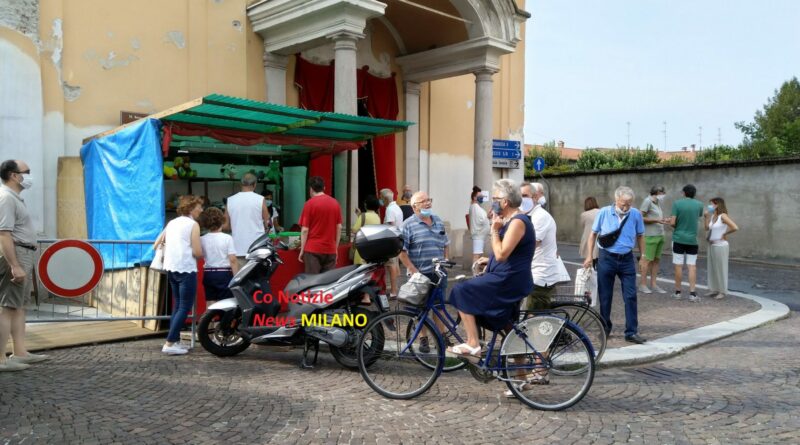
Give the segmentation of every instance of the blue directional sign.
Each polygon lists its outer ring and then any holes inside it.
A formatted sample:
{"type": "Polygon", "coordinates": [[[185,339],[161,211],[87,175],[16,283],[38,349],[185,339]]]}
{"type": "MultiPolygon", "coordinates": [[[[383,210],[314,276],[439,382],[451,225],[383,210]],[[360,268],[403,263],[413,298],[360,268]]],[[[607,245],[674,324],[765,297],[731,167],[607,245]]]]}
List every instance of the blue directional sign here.
{"type": "Polygon", "coordinates": [[[521,147],[520,141],[506,140],[499,140],[495,139],[493,142],[493,159],[513,159],[518,160],[522,158],[521,147]]]}
{"type": "Polygon", "coordinates": [[[546,163],[543,157],[536,157],[533,163],[534,170],[537,172],[541,172],[545,167],[546,163]]]}

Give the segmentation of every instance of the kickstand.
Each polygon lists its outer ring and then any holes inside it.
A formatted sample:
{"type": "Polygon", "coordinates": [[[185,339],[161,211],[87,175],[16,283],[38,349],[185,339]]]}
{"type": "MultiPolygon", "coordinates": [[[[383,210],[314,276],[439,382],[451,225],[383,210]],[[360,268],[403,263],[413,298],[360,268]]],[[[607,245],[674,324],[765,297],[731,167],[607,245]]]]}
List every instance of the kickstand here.
{"type": "Polygon", "coordinates": [[[303,354],[303,358],[300,367],[302,369],[313,369],[317,361],[319,350],[319,340],[315,339],[309,339],[307,338],[304,345],[303,354]],[[314,353],[313,360],[308,364],[308,355],[310,351],[313,345],[314,353]]]}

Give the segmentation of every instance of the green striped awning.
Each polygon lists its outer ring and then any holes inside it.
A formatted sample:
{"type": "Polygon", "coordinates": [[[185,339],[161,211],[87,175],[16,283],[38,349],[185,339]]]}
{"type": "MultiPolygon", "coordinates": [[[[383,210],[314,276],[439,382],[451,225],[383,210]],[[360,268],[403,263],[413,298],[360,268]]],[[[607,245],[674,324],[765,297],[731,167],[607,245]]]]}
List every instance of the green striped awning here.
{"type": "MultiPolygon", "coordinates": [[[[329,141],[356,142],[368,140],[375,137],[404,131],[413,123],[334,113],[314,111],[262,102],[248,99],[212,94],[149,116],[167,123],[171,122],[198,125],[204,127],[244,131],[263,134],[270,134],[329,141]]],[[[94,136],[90,139],[114,133],[123,126],[94,136]]],[[[268,152],[274,149],[266,146],[257,148],[268,152]]],[[[290,148],[299,151],[299,146],[290,148]]],[[[281,145],[285,151],[288,147],[281,145]]]]}

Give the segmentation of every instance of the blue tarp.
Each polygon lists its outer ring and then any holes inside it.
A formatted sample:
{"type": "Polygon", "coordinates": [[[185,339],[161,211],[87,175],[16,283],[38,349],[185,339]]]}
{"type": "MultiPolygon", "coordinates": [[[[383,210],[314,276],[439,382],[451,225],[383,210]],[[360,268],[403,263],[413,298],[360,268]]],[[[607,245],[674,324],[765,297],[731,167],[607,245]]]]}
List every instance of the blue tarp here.
{"type": "MultiPolygon", "coordinates": [[[[147,119],[110,135],[92,140],[83,146],[80,153],[84,169],[86,212],[89,239],[96,240],[139,240],[154,241],[164,226],[164,186],[162,177],[163,165],[160,138],[160,120],[147,119]]],[[[129,267],[142,262],[149,262],[153,256],[152,247],[133,244],[115,245],[101,244],[96,246],[102,255],[106,270],[129,267]]]]}

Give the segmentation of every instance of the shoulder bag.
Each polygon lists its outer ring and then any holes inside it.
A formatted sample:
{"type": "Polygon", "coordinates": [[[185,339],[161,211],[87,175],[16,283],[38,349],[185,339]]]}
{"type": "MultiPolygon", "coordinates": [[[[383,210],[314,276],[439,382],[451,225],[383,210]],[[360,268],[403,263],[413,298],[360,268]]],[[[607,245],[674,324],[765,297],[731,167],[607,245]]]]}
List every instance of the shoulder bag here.
{"type": "Polygon", "coordinates": [[[614,231],[604,235],[600,235],[598,238],[598,242],[602,248],[610,248],[615,244],[618,239],[622,229],[630,216],[630,212],[622,221],[617,229],[614,231]]]}

